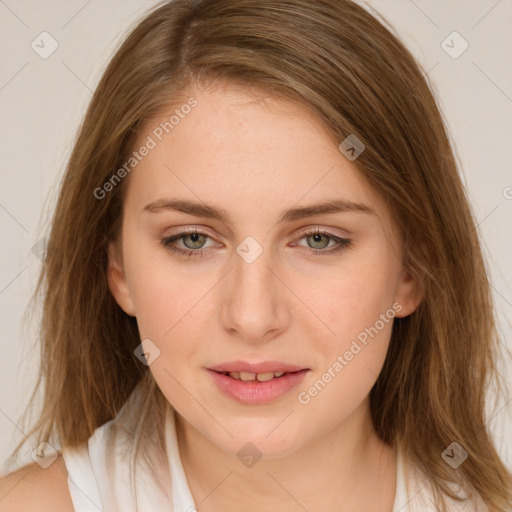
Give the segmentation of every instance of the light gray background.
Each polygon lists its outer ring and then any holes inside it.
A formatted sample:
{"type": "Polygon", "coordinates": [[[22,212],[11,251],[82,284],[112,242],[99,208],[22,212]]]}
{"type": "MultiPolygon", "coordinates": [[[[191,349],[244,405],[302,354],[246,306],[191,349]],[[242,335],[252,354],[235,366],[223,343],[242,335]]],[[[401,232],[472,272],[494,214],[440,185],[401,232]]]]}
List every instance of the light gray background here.
{"type": "MultiPolygon", "coordinates": [[[[34,287],[41,263],[31,249],[45,235],[58,184],[71,148],[78,125],[100,75],[125,30],[156,2],[147,0],[73,1],[0,0],[0,34],[3,51],[0,65],[1,161],[0,218],[2,253],[0,273],[1,378],[0,425],[0,464],[4,464],[11,448],[24,435],[19,426],[19,418],[34,383],[38,359],[38,350],[31,350],[38,324],[28,324],[22,316],[34,287]],[[58,42],[58,49],[45,60],[30,47],[34,39],[41,52],[50,49],[49,36],[39,36],[45,30],[58,42]]],[[[512,349],[512,270],[511,266],[512,180],[510,149],[512,142],[512,0],[395,0],[381,1],[359,2],[369,10],[378,9],[388,20],[419,61],[433,83],[461,163],[463,177],[475,212],[489,265],[502,335],[512,349]],[[470,46],[456,58],[465,43],[454,32],[458,32],[470,46]]],[[[500,401],[489,420],[500,454],[512,469],[512,403],[509,397],[500,401]]],[[[512,366],[510,358],[503,352],[503,369],[511,388],[512,366]]],[[[27,453],[26,462],[32,461],[27,453]]]]}

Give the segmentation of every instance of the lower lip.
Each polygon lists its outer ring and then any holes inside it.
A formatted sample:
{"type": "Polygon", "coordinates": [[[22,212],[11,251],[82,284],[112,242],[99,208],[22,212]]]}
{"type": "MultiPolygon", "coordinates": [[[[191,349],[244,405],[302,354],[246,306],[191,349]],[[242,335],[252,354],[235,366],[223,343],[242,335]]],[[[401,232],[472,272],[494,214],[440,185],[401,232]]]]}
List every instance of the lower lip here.
{"type": "Polygon", "coordinates": [[[305,369],[297,372],[286,374],[278,378],[274,378],[265,382],[261,382],[257,380],[251,381],[242,381],[212,370],[208,370],[218,388],[229,397],[240,403],[251,405],[265,404],[273,401],[284,395],[297,385],[303,380],[305,375],[309,370],[305,369]]]}

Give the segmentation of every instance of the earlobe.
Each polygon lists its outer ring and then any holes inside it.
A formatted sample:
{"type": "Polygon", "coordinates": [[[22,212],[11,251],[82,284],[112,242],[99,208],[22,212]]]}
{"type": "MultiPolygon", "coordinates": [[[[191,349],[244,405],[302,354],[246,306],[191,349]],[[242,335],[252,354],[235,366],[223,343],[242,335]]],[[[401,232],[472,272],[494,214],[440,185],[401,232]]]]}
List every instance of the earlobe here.
{"type": "Polygon", "coordinates": [[[396,302],[402,306],[396,309],[396,317],[401,318],[405,317],[413,313],[418,307],[424,296],[424,292],[418,283],[403,265],[402,268],[396,294],[396,302]]]}
{"type": "Polygon", "coordinates": [[[108,256],[107,279],[108,285],[111,292],[119,306],[130,316],[136,316],[134,304],[131,295],[127,282],[123,264],[116,245],[114,241],[111,241],[108,246],[108,256]]]}

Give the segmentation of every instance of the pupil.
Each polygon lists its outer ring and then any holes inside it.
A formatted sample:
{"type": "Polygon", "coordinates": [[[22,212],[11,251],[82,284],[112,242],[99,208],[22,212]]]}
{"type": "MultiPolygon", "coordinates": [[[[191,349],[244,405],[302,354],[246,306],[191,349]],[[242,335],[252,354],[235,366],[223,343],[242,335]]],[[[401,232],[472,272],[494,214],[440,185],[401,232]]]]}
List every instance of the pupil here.
{"type": "Polygon", "coordinates": [[[190,249],[197,249],[199,248],[197,244],[202,243],[202,238],[204,238],[203,234],[197,233],[190,233],[184,238],[184,242],[186,246],[190,249]],[[187,241],[188,238],[188,243],[187,241]]]}
{"type": "MultiPolygon", "coordinates": [[[[313,241],[313,244],[322,244],[322,239],[326,236],[320,233],[315,233],[311,235],[310,236],[313,241]]],[[[325,248],[326,246],[325,241],[321,247],[316,246],[318,247],[315,248],[325,248]]]]}

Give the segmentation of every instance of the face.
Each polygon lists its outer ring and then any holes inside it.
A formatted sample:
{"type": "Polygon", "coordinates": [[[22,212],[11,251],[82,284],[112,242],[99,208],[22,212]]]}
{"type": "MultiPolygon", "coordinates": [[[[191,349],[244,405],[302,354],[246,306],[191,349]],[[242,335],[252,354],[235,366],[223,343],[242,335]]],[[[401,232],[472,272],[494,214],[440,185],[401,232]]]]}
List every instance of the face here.
{"type": "Polygon", "coordinates": [[[417,305],[416,286],[403,268],[400,241],[384,201],[365,181],[354,165],[339,150],[320,123],[299,105],[255,96],[225,86],[210,90],[190,90],[197,103],[193,108],[183,108],[170,133],[160,132],[175,110],[164,112],[142,132],[137,149],[153,139],[152,147],[130,173],[124,206],[121,239],[110,245],[109,286],[119,305],[137,320],[145,351],[149,354],[150,370],[164,395],[189,426],[226,451],[235,453],[249,440],[268,458],[286,455],[344,425],[352,416],[368,410],[368,395],[382,367],[390,339],[393,318],[409,315],[417,305]]]}

